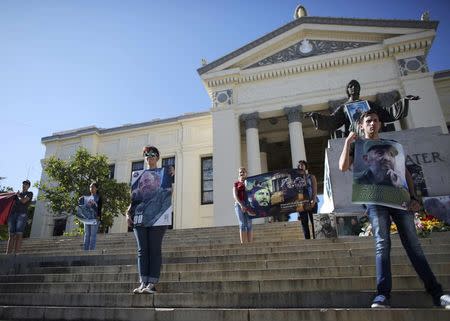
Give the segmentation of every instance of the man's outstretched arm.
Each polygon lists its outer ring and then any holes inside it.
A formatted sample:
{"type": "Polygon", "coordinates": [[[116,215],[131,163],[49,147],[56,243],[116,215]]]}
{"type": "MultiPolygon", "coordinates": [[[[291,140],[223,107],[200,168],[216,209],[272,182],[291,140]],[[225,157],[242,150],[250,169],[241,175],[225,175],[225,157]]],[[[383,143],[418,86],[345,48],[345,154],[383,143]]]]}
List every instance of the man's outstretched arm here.
{"type": "Polygon", "coordinates": [[[355,132],[350,132],[350,133],[346,139],[344,145],[343,149],[340,156],[339,163],[339,169],[344,172],[348,170],[352,164],[353,162],[353,158],[354,157],[350,156],[350,152],[351,144],[356,140],[357,136],[355,132]]]}

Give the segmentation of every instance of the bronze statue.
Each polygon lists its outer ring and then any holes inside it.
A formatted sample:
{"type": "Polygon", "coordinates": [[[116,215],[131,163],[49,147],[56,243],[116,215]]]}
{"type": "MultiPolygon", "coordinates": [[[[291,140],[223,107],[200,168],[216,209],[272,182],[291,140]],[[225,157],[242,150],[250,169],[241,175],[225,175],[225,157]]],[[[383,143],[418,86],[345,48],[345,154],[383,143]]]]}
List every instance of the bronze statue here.
{"type": "MultiPolygon", "coordinates": [[[[346,103],[356,102],[360,100],[360,90],[361,88],[359,82],[355,80],[351,80],[347,85],[346,92],[348,98],[346,102],[342,102],[334,111],[331,115],[325,115],[315,112],[305,113],[305,117],[310,117],[316,129],[327,130],[331,132],[335,131],[343,125],[345,125],[345,132],[347,133],[351,130],[356,130],[356,128],[352,128],[351,124],[353,123],[346,115],[344,111],[344,107],[346,103]]],[[[409,100],[417,100],[421,97],[409,95],[402,99],[398,99],[399,96],[397,91],[386,94],[388,95],[393,95],[397,96],[397,101],[389,105],[378,102],[373,102],[367,101],[371,110],[376,110],[379,116],[379,118],[383,123],[387,123],[399,120],[404,118],[408,115],[409,100]]],[[[392,97],[388,100],[392,101],[392,97]]]]}

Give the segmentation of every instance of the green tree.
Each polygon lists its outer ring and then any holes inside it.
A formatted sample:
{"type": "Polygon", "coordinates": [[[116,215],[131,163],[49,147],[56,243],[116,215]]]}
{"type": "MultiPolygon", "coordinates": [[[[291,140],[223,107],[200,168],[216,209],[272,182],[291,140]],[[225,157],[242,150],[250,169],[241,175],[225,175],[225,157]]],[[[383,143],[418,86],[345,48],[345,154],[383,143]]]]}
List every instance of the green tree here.
{"type": "Polygon", "coordinates": [[[44,165],[44,170],[48,177],[49,184],[41,182],[37,183],[40,193],[39,199],[47,202],[49,209],[56,215],[67,214],[73,214],[77,211],[78,200],[80,196],[89,195],[89,185],[94,181],[98,182],[99,186],[99,193],[102,197],[103,201],[102,216],[102,223],[103,229],[112,226],[114,218],[124,213],[130,202],[130,192],[128,184],[124,183],[118,183],[116,180],[109,177],[109,167],[106,155],[91,155],[85,148],[79,148],[74,156],[66,161],[53,156],[45,160],[44,165]]]}
{"type": "MultiPolygon", "coordinates": [[[[0,185],[0,193],[14,192],[12,191],[14,191],[12,187],[8,186],[6,186],[0,185]]],[[[0,181],[6,178],[7,177],[0,177],[0,181]]]]}

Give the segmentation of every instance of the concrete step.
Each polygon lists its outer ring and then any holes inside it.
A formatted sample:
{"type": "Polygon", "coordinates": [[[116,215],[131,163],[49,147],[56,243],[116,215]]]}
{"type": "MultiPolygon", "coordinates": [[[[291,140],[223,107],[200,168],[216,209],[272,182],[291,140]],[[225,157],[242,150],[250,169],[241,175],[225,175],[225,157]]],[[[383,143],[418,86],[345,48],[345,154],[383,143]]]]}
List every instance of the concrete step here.
{"type": "MultiPolygon", "coordinates": [[[[227,269],[222,266],[220,270],[186,271],[161,272],[161,280],[199,281],[218,280],[252,280],[275,279],[289,279],[295,276],[299,276],[307,278],[320,277],[372,276],[375,276],[375,265],[366,266],[348,265],[346,266],[334,266],[289,268],[268,268],[264,266],[260,268],[241,268],[238,266],[227,269]]],[[[80,268],[73,268],[72,272],[56,273],[45,272],[40,274],[34,273],[4,276],[0,276],[0,285],[4,282],[20,282],[22,279],[28,282],[50,278],[50,283],[55,276],[68,275],[72,278],[81,279],[81,276],[88,275],[96,276],[99,275],[116,275],[118,274],[137,275],[137,266],[111,266],[92,267],[88,270],[80,268]]],[[[412,275],[416,272],[410,264],[392,265],[392,273],[395,275],[412,275]]],[[[446,274],[450,275],[450,263],[437,263],[431,265],[435,274],[446,274]]]]}
{"type": "MultiPolygon", "coordinates": [[[[194,280],[161,280],[157,287],[162,293],[193,292],[274,292],[295,291],[302,289],[318,291],[335,290],[369,290],[375,288],[375,276],[323,277],[304,277],[300,275],[287,278],[274,278],[259,280],[255,280],[232,278],[228,280],[216,279],[198,281],[194,280]]],[[[4,292],[38,292],[46,293],[56,291],[60,292],[64,291],[81,293],[88,292],[119,292],[124,293],[128,292],[136,285],[138,278],[137,273],[105,274],[99,273],[97,274],[62,275],[36,275],[12,276],[3,279],[0,288],[4,292]]],[[[393,275],[393,289],[414,290],[423,289],[422,281],[414,274],[409,275],[393,275]]],[[[437,274],[436,276],[444,288],[450,289],[450,274],[437,274]]]]}
{"type": "Polygon", "coordinates": [[[397,309],[318,309],[276,309],[272,308],[258,309],[230,309],[178,308],[141,308],[87,307],[61,307],[49,306],[45,307],[27,306],[5,306],[0,308],[0,320],[39,321],[94,321],[138,321],[147,320],[170,321],[270,321],[278,320],[289,321],[300,321],[304,320],[313,321],[377,321],[381,320],[410,321],[437,320],[448,320],[450,316],[450,310],[428,308],[424,309],[401,308],[397,309]]]}
{"type": "MultiPolygon", "coordinates": [[[[286,292],[218,293],[161,293],[153,294],[111,293],[51,293],[44,295],[32,293],[10,293],[0,299],[0,305],[4,306],[13,305],[20,300],[22,305],[37,306],[111,307],[134,308],[146,308],[150,307],[157,308],[185,308],[189,307],[206,308],[334,308],[361,308],[369,306],[374,295],[372,291],[290,291],[286,292]]],[[[396,291],[392,293],[391,305],[395,308],[433,308],[433,303],[430,297],[423,291],[413,291],[396,291]]]]}

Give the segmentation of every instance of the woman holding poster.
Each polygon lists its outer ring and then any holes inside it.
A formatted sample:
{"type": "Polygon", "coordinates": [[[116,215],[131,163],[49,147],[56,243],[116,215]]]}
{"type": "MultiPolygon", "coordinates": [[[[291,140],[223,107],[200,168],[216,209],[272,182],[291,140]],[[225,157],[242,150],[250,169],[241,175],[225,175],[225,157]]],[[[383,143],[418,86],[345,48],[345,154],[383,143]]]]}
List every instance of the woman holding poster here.
{"type": "Polygon", "coordinates": [[[98,183],[94,182],[90,184],[90,196],[83,196],[79,198],[79,203],[77,216],[84,225],[84,250],[87,251],[91,250],[95,250],[96,244],[96,240],[99,223],[101,221],[102,199],[99,193],[98,183]]]}
{"type": "Polygon", "coordinates": [[[248,210],[246,205],[247,199],[247,195],[245,187],[245,181],[247,177],[247,172],[244,167],[240,167],[238,174],[238,180],[234,183],[233,190],[233,194],[235,201],[235,211],[239,222],[240,234],[240,243],[252,242],[253,238],[252,225],[252,221],[247,212],[248,210]]]}
{"type": "Polygon", "coordinates": [[[136,294],[151,293],[157,292],[155,286],[159,281],[162,259],[162,241],[168,225],[170,225],[172,208],[171,204],[172,186],[174,175],[173,167],[159,168],[157,166],[160,154],[158,149],[153,146],[145,146],[142,152],[148,167],[146,170],[133,172],[131,189],[132,187],[131,203],[127,212],[127,220],[129,225],[133,227],[134,234],[137,242],[137,248],[138,258],[137,262],[140,281],[140,285],[132,291],[136,294]]]}
{"type": "Polygon", "coordinates": [[[299,218],[301,222],[305,239],[311,239],[308,218],[311,222],[313,230],[312,233],[314,239],[314,234],[313,213],[317,213],[318,209],[317,186],[317,182],[316,177],[308,172],[308,163],[304,160],[300,160],[297,167],[299,174],[299,176],[295,178],[294,183],[298,191],[302,191],[303,193],[310,202],[302,208],[305,210],[299,212],[299,218]]]}

